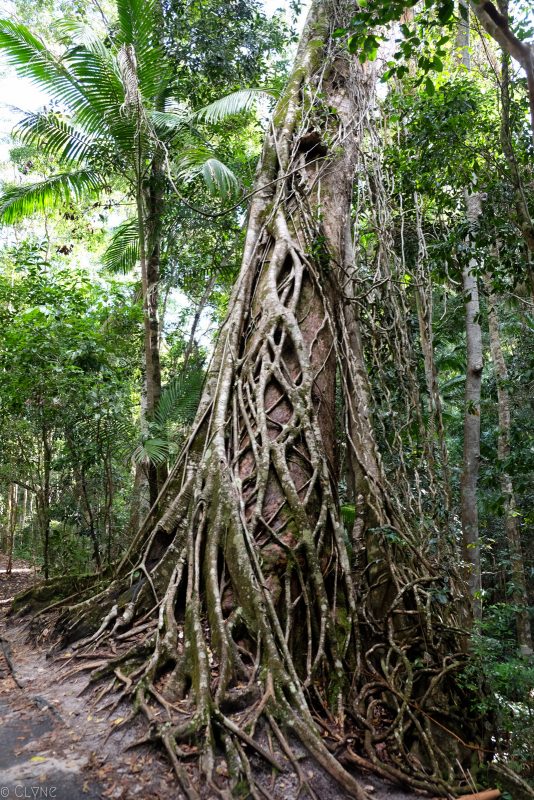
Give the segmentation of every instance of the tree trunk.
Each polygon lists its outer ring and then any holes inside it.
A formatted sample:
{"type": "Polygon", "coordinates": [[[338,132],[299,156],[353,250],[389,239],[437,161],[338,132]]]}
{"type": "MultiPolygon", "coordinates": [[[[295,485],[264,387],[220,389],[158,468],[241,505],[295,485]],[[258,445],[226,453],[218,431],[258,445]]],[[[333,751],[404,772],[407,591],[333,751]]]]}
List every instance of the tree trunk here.
{"type": "Polygon", "coordinates": [[[52,453],[48,430],[44,424],[42,430],[42,479],[41,486],[37,494],[38,514],[40,524],[42,547],[43,545],[43,568],[45,581],[49,580],[50,562],[49,546],[50,542],[50,489],[51,463],[52,453]]]}
{"type": "Polygon", "coordinates": [[[498,445],[498,456],[501,474],[501,487],[505,504],[504,509],[505,527],[510,557],[513,587],[513,601],[518,609],[516,616],[517,635],[520,654],[526,657],[533,655],[532,636],[528,607],[528,598],[519,524],[519,517],[516,513],[515,493],[512,480],[506,469],[506,462],[511,452],[510,440],[511,426],[510,399],[507,386],[508,372],[501,344],[497,306],[497,299],[493,293],[490,276],[485,276],[485,286],[488,298],[488,321],[490,337],[490,347],[497,385],[499,430],[498,445]]]}
{"type": "MultiPolygon", "coordinates": [[[[463,461],[460,492],[463,552],[467,568],[467,580],[471,602],[473,618],[479,620],[482,614],[482,593],[478,515],[478,481],[480,461],[480,407],[483,361],[478,280],[476,273],[478,265],[476,259],[471,258],[462,270],[462,285],[466,312],[466,368],[463,461]]],[[[470,54],[470,33],[469,18],[460,20],[457,36],[457,47],[461,61],[467,70],[471,69],[470,54]]],[[[480,194],[466,189],[464,193],[466,205],[466,217],[471,229],[475,229],[482,213],[481,198],[480,194]]],[[[474,238],[469,235],[467,244],[474,238]]]]}
{"type": "MultiPolygon", "coordinates": [[[[159,318],[158,314],[159,292],[159,241],[153,244],[149,235],[149,228],[146,218],[151,205],[151,192],[146,190],[144,200],[138,203],[138,207],[140,242],[140,256],[143,296],[145,372],[144,377],[146,397],[146,422],[150,422],[153,416],[161,395],[161,371],[159,347],[159,318]]],[[[159,492],[157,467],[150,463],[146,466],[150,503],[151,507],[155,502],[159,492]]]]}
{"type": "Polygon", "coordinates": [[[8,492],[7,515],[7,537],[6,548],[7,560],[6,573],[10,576],[12,569],[13,555],[17,517],[18,493],[18,485],[10,482],[8,492]]]}
{"type": "Polygon", "coordinates": [[[77,648],[131,629],[142,632],[141,640],[96,674],[99,678],[128,662],[129,694],[151,725],[151,737],[163,743],[187,798],[199,797],[181,763],[183,741],[194,742],[200,750],[199,767],[209,787],[234,795],[243,780],[254,798],[262,794],[243,747],[244,743],[272,766],[292,768],[305,788],[307,781],[292,750],[296,737],[352,797],[365,798],[365,792],[341,763],[351,761],[414,786],[445,794],[458,785],[457,760],[465,767],[471,755],[460,742],[481,740],[477,721],[455,714],[468,700],[454,677],[462,667],[461,600],[439,564],[431,561],[424,521],[407,523],[402,506],[386,482],[372,425],[370,390],[354,296],[351,230],[352,187],[375,78],[372,65],[360,65],[331,33],[351,20],[354,6],[341,0],[314,0],[287,88],[277,105],[258,169],[241,269],[220,334],[191,436],[110,586],[65,611],[58,624],[64,642],[78,641],[77,648]],[[336,376],[345,408],[346,432],[359,510],[353,547],[341,523],[337,493],[336,376]],[[153,698],[167,711],[171,723],[159,724],[153,698]],[[352,750],[350,732],[357,729],[363,757],[352,750]],[[264,730],[274,743],[269,752],[254,734],[264,730]]]}
{"type": "Polygon", "coordinates": [[[95,517],[88,492],[84,465],[78,461],[75,445],[71,437],[67,434],[66,436],[72,459],[74,474],[79,498],[85,510],[85,521],[88,526],[93,552],[93,557],[96,569],[99,573],[102,567],[102,561],[101,557],[97,526],[95,523],[95,517]]]}
{"type": "Polygon", "coordinates": [[[103,527],[106,538],[106,554],[107,566],[110,567],[112,562],[113,521],[113,504],[115,491],[115,487],[113,477],[113,465],[109,442],[106,442],[106,448],[103,454],[104,473],[103,480],[104,508],[104,522],[103,527]]]}
{"type": "MultiPolygon", "coordinates": [[[[464,558],[468,566],[468,583],[474,619],[480,619],[482,615],[480,549],[478,518],[478,481],[480,458],[480,407],[483,361],[478,282],[475,272],[478,265],[475,259],[470,259],[469,264],[462,269],[462,279],[464,298],[466,309],[466,344],[467,352],[465,398],[463,462],[463,470],[461,480],[461,515],[464,551],[464,558]]],[[[481,213],[481,202],[479,193],[470,194],[466,192],[467,218],[471,225],[475,225],[481,213]]]]}
{"type": "MultiPolygon", "coordinates": [[[[508,165],[509,174],[514,191],[514,197],[518,223],[529,252],[529,260],[532,261],[532,253],[534,253],[534,224],[528,207],[528,203],[514,151],[510,118],[510,58],[507,52],[503,50],[501,62],[501,77],[500,86],[501,108],[501,125],[500,132],[501,146],[508,165]]],[[[508,0],[500,0],[500,9],[504,15],[508,17],[508,0]]]]}
{"type": "Polygon", "coordinates": [[[429,459],[431,466],[436,458],[440,463],[440,468],[444,489],[443,494],[446,516],[450,511],[450,478],[448,453],[443,418],[441,398],[439,390],[438,377],[434,356],[433,314],[432,303],[432,285],[427,264],[428,255],[422,225],[420,202],[418,195],[414,193],[414,200],[418,245],[415,294],[421,347],[424,363],[425,378],[429,408],[428,418],[429,422],[428,439],[429,459]],[[438,450],[434,456],[434,449],[438,450]]]}

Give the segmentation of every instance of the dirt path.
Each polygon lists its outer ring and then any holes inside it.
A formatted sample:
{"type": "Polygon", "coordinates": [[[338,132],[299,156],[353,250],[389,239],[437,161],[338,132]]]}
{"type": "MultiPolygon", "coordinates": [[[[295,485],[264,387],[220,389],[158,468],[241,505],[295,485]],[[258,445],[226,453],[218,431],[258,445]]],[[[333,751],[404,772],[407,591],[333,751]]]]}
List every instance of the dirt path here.
{"type": "MultiPolygon", "coordinates": [[[[147,733],[140,722],[122,729],[121,725],[128,713],[128,708],[109,708],[109,701],[95,704],[94,695],[86,691],[90,665],[94,660],[73,659],[69,653],[63,653],[54,659],[47,659],[44,650],[29,644],[27,626],[8,622],[6,606],[0,607],[0,797],[51,798],[62,800],[165,800],[181,797],[167,760],[153,748],[142,747],[128,750],[127,746],[147,733]]],[[[254,764],[272,800],[294,800],[298,792],[298,786],[291,773],[284,773],[273,779],[260,760],[254,764]]],[[[337,786],[301,751],[300,763],[320,800],[345,800],[337,786]]],[[[420,800],[420,796],[385,784],[371,775],[359,775],[373,800],[420,800]]],[[[33,582],[33,575],[19,573],[8,578],[8,588],[22,575],[33,582]]],[[[203,800],[211,800],[211,795],[203,794],[203,800]]]]}
{"type": "Polygon", "coordinates": [[[49,706],[45,700],[24,690],[15,680],[11,667],[11,650],[7,641],[3,641],[0,654],[0,797],[54,797],[60,800],[96,800],[102,796],[97,784],[86,779],[84,771],[89,759],[76,748],[74,735],[61,724],[54,709],[49,706]]]}
{"type": "Polygon", "coordinates": [[[7,565],[7,560],[5,556],[0,553],[0,609],[3,606],[8,606],[14,595],[32,586],[39,577],[39,572],[26,562],[21,560],[14,560],[11,575],[7,575],[6,571],[7,565]]]}

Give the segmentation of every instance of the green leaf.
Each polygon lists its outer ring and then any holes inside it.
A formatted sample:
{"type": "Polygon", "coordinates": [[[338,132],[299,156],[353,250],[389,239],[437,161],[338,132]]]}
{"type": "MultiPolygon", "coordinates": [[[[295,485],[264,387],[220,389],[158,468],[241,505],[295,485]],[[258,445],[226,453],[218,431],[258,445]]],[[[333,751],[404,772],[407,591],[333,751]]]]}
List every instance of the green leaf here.
{"type": "Polygon", "coordinates": [[[433,96],[435,93],[435,86],[431,78],[427,77],[425,80],[425,93],[430,96],[433,96]]]}
{"type": "Polygon", "coordinates": [[[356,54],[360,50],[361,44],[360,45],[361,39],[357,36],[351,36],[348,41],[347,45],[349,53],[356,54]]]}
{"type": "Polygon", "coordinates": [[[442,24],[446,24],[452,16],[454,12],[454,4],[453,0],[444,0],[440,5],[438,9],[438,19],[442,24]]]}
{"type": "Polygon", "coordinates": [[[348,526],[353,525],[356,517],[355,505],[351,504],[341,505],[341,517],[344,523],[348,526]]]}

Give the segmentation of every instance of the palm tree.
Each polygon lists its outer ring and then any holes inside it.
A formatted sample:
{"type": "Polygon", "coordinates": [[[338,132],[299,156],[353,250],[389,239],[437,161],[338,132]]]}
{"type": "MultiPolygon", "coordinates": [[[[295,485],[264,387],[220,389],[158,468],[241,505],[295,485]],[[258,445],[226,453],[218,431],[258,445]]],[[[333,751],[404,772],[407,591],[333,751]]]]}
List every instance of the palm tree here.
{"type": "MultiPolygon", "coordinates": [[[[159,40],[158,0],[117,0],[117,27],[104,42],[86,25],[75,21],[63,22],[60,31],[67,47],[59,58],[24,26],[9,20],[0,20],[0,47],[19,74],[39,84],[60,109],[27,114],[16,127],[17,136],[25,142],[38,145],[41,153],[54,156],[62,171],[44,180],[7,189],[0,198],[0,222],[13,223],[31,213],[107,192],[113,178],[125,181],[136,213],[119,227],[107,253],[107,265],[115,260],[124,269],[140,263],[144,317],[146,419],[153,418],[161,393],[159,343],[158,294],[164,201],[167,194],[175,189],[175,180],[201,175],[212,193],[227,196],[236,189],[237,179],[204,143],[195,143],[191,117],[171,99],[172,67],[159,40]]],[[[164,467],[149,466],[150,499],[153,504],[164,476],[164,467]]],[[[232,94],[225,106],[230,114],[250,104],[253,92],[232,94]]],[[[205,117],[221,118],[221,107],[215,113],[206,108],[205,117]]]]}

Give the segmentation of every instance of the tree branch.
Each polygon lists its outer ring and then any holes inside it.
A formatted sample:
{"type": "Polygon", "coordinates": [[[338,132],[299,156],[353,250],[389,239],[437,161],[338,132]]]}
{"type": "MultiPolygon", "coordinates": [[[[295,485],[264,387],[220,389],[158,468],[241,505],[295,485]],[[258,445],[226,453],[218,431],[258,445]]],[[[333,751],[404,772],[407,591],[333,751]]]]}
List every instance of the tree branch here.
{"type": "Polygon", "coordinates": [[[526,72],[531,119],[532,135],[534,141],[534,43],[521,41],[510,29],[507,18],[488,0],[481,2],[470,0],[470,5],[485,31],[515,60],[522,66],[526,72]]]}

